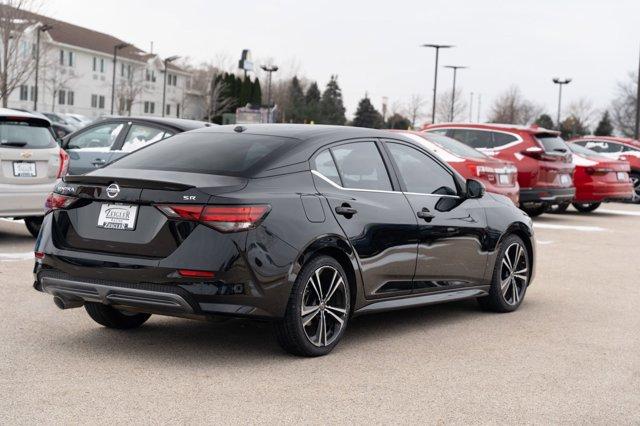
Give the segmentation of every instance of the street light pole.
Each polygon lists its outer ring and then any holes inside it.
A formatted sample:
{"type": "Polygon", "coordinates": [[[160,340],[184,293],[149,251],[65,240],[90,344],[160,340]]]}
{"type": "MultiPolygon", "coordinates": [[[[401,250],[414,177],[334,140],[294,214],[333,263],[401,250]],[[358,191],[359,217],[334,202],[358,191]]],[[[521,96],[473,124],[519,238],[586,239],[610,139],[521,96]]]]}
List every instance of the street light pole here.
{"type": "Polygon", "coordinates": [[[116,66],[117,54],[118,50],[131,46],[127,43],[121,43],[114,46],[113,57],[113,67],[111,97],[111,115],[115,114],[114,113],[115,95],[116,66]]]}
{"type": "Polygon", "coordinates": [[[634,134],[636,140],[640,140],[640,60],[639,58],[638,80],[637,88],[636,109],[635,131],[634,134]]]}
{"type": "Polygon", "coordinates": [[[34,100],[33,98],[34,103],[33,107],[34,111],[37,111],[38,94],[39,74],[40,45],[40,41],[41,33],[52,29],[52,26],[48,24],[44,24],[37,27],[36,32],[36,46],[35,69],[35,75],[34,96],[34,100]]]}
{"type": "Polygon", "coordinates": [[[453,70],[453,82],[452,95],[449,121],[452,122],[454,119],[455,93],[456,89],[456,82],[457,70],[460,69],[464,69],[468,67],[464,66],[456,66],[448,65],[444,68],[448,68],[453,70]]]}
{"type": "Polygon", "coordinates": [[[268,119],[269,124],[271,121],[271,93],[272,77],[272,73],[278,71],[279,67],[274,65],[263,65],[262,64],[261,69],[268,73],[268,81],[267,100],[267,104],[269,112],[268,119]]]}
{"type": "Polygon", "coordinates": [[[166,96],[167,74],[167,67],[168,63],[170,63],[178,59],[180,57],[176,55],[163,59],[165,60],[163,61],[164,67],[163,89],[162,106],[162,117],[165,117],[166,109],[165,104],[166,100],[166,96]]]}
{"type": "Polygon", "coordinates": [[[422,47],[427,47],[435,49],[435,61],[434,82],[433,91],[432,114],[432,124],[435,123],[436,100],[437,90],[438,60],[439,62],[439,50],[447,48],[453,48],[453,45],[435,44],[423,44],[422,47]]]}
{"type": "Polygon", "coordinates": [[[560,123],[561,113],[561,106],[562,90],[562,86],[570,83],[573,80],[570,78],[561,79],[559,78],[553,78],[553,82],[559,86],[558,106],[557,115],[557,122],[556,124],[558,129],[562,128],[561,127],[560,123]]]}

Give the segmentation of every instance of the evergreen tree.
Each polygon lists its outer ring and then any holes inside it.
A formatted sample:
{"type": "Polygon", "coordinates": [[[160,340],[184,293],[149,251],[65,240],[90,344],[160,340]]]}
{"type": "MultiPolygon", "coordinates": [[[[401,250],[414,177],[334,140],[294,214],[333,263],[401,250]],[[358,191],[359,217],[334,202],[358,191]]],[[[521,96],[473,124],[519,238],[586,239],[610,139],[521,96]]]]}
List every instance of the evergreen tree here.
{"type": "Polygon", "coordinates": [[[320,117],[320,108],[321,94],[318,86],[316,82],[313,82],[309,87],[306,92],[304,101],[305,103],[305,117],[308,123],[315,123],[319,121],[320,117]]]}
{"type": "Polygon", "coordinates": [[[535,125],[548,129],[554,129],[554,124],[552,118],[547,114],[541,114],[534,122],[535,125]]]}
{"type": "Polygon", "coordinates": [[[398,113],[393,113],[388,119],[385,127],[391,129],[399,129],[406,130],[412,127],[411,120],[398,113]]]}
{"type": "Polygon", "coordinates": [[[251,100],[251,104],[257,107],[261,106],[262,104],[262,94],[260,82],[258,78],[256,78],[253,83],[251,100]]]}
{"type": "Polygon", "coordinates": [[[366,94],[365,96],[359,103],[353,122],[353,126],[359,127],[378,128],[382,128],[384,124],[382,116],[375,108],[366,94]]]}
{"type": "Polygon", "coordinates": [[[303,90],[299,80],[295,75],[291,81],[288,88],[288,92],[290,104],[289,120],[294,123],[303,123],[305,116],[305,99],[303,90]]]}
{"type": "Polygon", "coordinates": [[[238,98],[238,105],[242,107],[246,106],[246,104],[251,103],[252,87],[252,83],[249,77],[240,80],[238,77],[238,81],[240,86],[240,90],[238,98]]]}
{"type": "Polygon", "coordinates": [[[344,125],[346,121],[345,113],[346,111],[343,102],[341,90],[338,84],[336,75],[332,75],[330,80],[326,87],[321,99],[320,106],[320,123],[327,124],[344,125]]]}
{"type": "Polygon", "coordinates": [[[582,136],[588,134],[589,130],[587,126],[578,118],[573,115],[571,115],[562,122],[560,128],[562,138],[566,140],[576,137],[582,136]]]}
{"type": "Polygon", "coordinates": [[[608,111],[605,111],[603,115],[594,132],[596,136],[611,136],[613,132],[613,127],[608,111]]]}

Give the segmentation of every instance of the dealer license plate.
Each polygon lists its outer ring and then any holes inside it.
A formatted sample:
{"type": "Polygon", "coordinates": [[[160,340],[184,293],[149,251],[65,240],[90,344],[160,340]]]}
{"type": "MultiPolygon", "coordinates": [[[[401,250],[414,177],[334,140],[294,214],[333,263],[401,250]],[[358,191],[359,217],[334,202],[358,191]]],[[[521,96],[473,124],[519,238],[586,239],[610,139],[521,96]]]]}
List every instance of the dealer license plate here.
{"type": "Polygon", "coordinates": [[[13,172],[15,177],[36,177],[36,166],[35,162],[24,162],[13,162],[13,172]]]}
{"type": "Polygon", "coordinates": [[[100,211],[97,226],[101,228],[132,231],[135,229],[138,207],[134,205],[114,204],[102,204],[100,211]]]}

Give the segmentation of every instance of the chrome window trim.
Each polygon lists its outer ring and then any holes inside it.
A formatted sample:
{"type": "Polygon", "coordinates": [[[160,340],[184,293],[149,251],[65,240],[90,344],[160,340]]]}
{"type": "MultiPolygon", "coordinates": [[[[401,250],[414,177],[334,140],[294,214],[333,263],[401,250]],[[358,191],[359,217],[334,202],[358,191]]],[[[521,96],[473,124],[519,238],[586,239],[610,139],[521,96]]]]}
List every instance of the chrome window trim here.
{"type": "Polygon", "coordinates": [[[461,197],[457,195],[451,195],[431,194],[408,192],[399,191],[377,190],[368,189],[352,188],[346,188],[339,185],[334,182],[330,179],[319,172],[315,170],[311,170],[312,174],[322,179],[332,186],[339,190],[348,191],[366,192],[383,193],[400,194],[419,195],[435,197],[442,198],[444,197],[449,198],[455,198],[459,199],[461,197]]]}
{"type": "MultiPolygon", "coordinates": [[[[511,132],[506,130],[488,129],[470,127],[458,126],[448,126],[446,127],[439,127],[432,130],[438,130],[442,129],[451,130],[449,129],[458,130],[471,130],[487,132],[493,132],[507,134],[516,137],[517,140],[509,143],[491,148],[474,148],[484,153],[492,151],[499,151],[515,146],[524,141],[522,137],[516,133],[511,132]]],[[[429,128],[424,131],[429,132],[429,128]]]]}

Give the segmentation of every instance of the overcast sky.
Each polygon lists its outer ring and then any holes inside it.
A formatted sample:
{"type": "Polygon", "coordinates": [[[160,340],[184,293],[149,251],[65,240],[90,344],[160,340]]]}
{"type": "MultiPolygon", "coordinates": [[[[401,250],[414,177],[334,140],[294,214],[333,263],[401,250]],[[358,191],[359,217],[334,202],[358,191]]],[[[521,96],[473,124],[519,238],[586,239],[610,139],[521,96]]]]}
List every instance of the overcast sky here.
{"type": "MultiPolygon", "coordinates": [[[[465,65],[471,68],[459,72],[459,84],[469,97],[469,92],[482,93],[482,112],[484,118],[493,99],[510,84],[517,84],[527,97],[541,104],[555,118],[558,89],[550,82],[553,76],[572,77],[574,81],[565,89],[564,105],[583,97],[590,98],[598,109],[606,107],[613,96],[617,82],[626,78],[628,72],[637,69],[640,44],[640,0],[523,0],[500,1],[494,0],[350,1],[295,1],[115,0],[46,0],[42,11],[55,18],[111,34],[147,50],[153,40],[156,52],[166,56],[176,54],[189,57],[198,62],[226,57],[234,63],[244,48],[250,48],[256,61],[272,59],[275,63],[317,81],[323,89],[331,74],[338,74],[349,116],[353,114],[360,98],[367,92],[378,109],[385,95],[390,103],[405,102],[415,93],[429,99],[432,94],[434,51],[418,47],[424,43],[451,43],[457,48],[442,52],[441,64],[465,65]]],[[[439,92],[451,87],[451,71],[442,69],[439,75],[439,92]]],[[[289,76],[291,71],[283,70],[281,76],[289,76]]]]}

